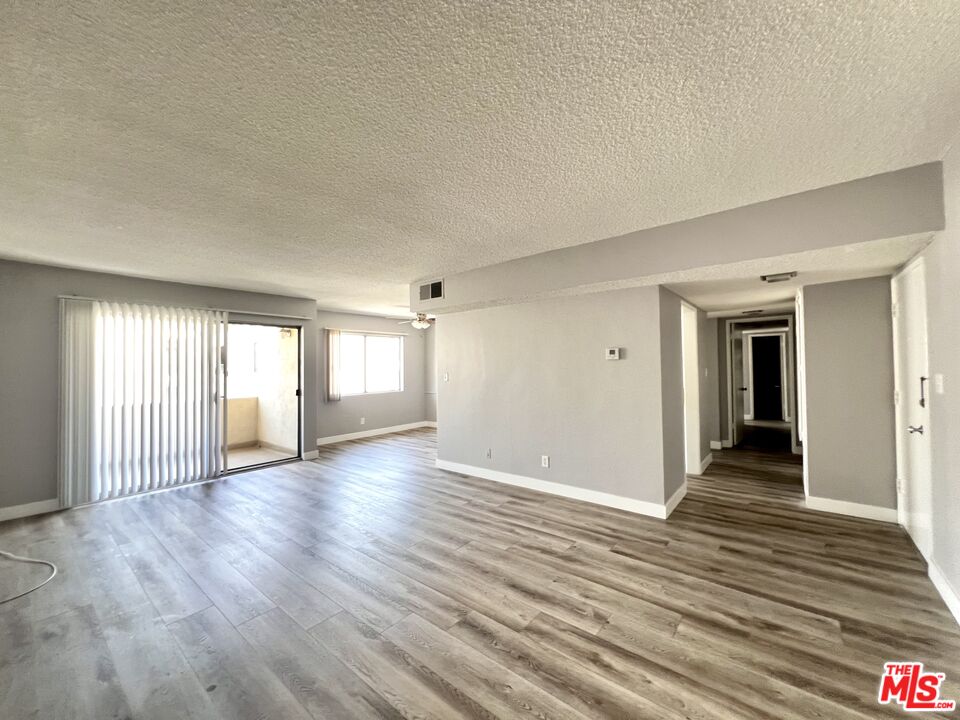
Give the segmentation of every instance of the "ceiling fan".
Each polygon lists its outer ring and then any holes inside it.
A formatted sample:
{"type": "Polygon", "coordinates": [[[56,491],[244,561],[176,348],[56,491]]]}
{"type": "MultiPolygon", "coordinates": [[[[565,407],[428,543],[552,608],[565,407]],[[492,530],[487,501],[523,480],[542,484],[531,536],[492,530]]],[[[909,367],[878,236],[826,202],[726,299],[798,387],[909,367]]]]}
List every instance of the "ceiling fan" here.
{"type": "Polygon", "coordinates": [[[434,319],[428,319],[426,313],[417,313],[416,319],[400,321],[398,324],[403,324],[410,323],[413,328],[422,330],[430,327],[434,319]]]}

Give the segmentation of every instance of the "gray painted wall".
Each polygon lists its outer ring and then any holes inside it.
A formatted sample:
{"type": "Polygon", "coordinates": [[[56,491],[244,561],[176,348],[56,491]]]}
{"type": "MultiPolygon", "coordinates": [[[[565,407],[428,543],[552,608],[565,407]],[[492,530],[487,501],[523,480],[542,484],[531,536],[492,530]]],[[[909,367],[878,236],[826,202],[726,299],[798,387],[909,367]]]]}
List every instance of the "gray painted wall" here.
{"type": "Polygon", "coordinates": [[[946,229],[937,235],[925,251],[926,265],[930,374],[943,373],[945,381],[944,395],[932,394],[930,400],[933,500],[933,544],[932,561],[951,585],[956,596],[960,597],[960,466],[960,323],[957,316],[957,289],[960,285],[960,135],[944,159],[944,176],[946,229]]]}
{"type": "MultiPolygon", "coordinates": [[[[418,422],[426,420],[424,363],[427,331],[420,331],[407,324],[400,325],[397,319],[357,314],[320,311],[317,315],[318,336],[317,341],[322,350],[322,330],[326,328],[397,333],[404,333],[404,391],[397,393],[386,393],[343,397],[340,401],[326,402],[324,392],[318,393],[319,405],[317,416],[318,438],[322,438],[351,433],[418,422]],[[365,418],[365,424],[360,424],[361,417],[365,418]]],[[[323,387],[323,366],[321,362],[318,386],[323,387]]],[[[321,350],[320,356],[325,363],[326,354],[321,350]]]]}
{"type": "Polygon", "coordinates": [[[425,403],[424,416],[426,420],[435,422],[437,418],[437,390],[438,376],[436,348],[437,325],[435,321],[434,326],[424,332],[424,369],[425,403]]]}
{"type": "MultiPolygon", "coordinates": [[[[665,499],[669,499],[685,482],[686,475],[683,380],[682,329],[681,298],[665,288],[659,287],[660,348],[661,408],[663,445],[662,456],[665,499]]],[[[701,459],[706,454],[701,452],[701,459]]]]}
{"type": "Polygon", "coordinates": [[[411,308],[427,312],[445,312],[506,303],[680,281],[687,270],[904,235],[943,229],[942,171],[939,163],[929,163],[632,233],[617,237],[551,251],[445,277],[444,298],[420,302],[417,283],[411,284],[411,308]]]}
{"type": "Polygon", "coordinates": [[[810,495],[889,508],[896,508],[896,467],[893,393],[894,381],[890,278],[880,277],[867,279],[806,286],[804,290],[804,321],[806,374],[807,440],[805,450],[810,495]]]}
{"type": "MultiPolygon", "coordinates": [[[[0,508],[57,498],[59,318],[58,295],[69,294],[120,301],[233,309],[314,317],[317,303],[310,300],[148,280],[0,260],[0,428],[0,508]]],[[[304,397],[317,397],[317,368],[316,323],[310,320],[304,322],[304,397]]],[[[310,439],[316,437],[317,419],[315,402],[304,402],[303,418],[305,450],[314,449],[310,439]]]]}
{"type": "MultiPolygon", "coordinates": [[[[664,470],[663,417],[676,415],[680,423],[679,454],[671,450],[670,463],[679,462],[682,476],[682,408],[662,412],[660,325],[677,326],[669,355],[676,355],[676,374],[679,382],[679,306],[674,319],[661,320],[659,287],[635,289],[449,314],[440,319],[437,337],[438,373],[449,373],[449,381],[439,383],[439,457],[444,460],[557,482],[659,504],[664,502],[664,470]],[[624,348],[623,360],[605,361],[604,348],[611,346],[624,348]],[[540,455],[551,455],[551,468],[541,468],[540,455]]],[[[677,485],[676,469],[670,468],[670,487],[677,485]]]]}

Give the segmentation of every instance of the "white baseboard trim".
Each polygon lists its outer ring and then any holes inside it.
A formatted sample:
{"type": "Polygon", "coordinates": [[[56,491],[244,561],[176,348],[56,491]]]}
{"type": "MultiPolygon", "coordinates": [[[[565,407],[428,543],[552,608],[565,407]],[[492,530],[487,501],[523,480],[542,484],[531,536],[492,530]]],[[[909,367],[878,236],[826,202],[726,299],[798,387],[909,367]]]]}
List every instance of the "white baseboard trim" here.
{"type": "Polygon", "coordinates": [[[426,427],[436,427],[435,423],[431,424],[427,421],[419,421],[417,422],[372,429],[351,433],[324,437],[317,439],[317,445],[320,446],[332,444],[349,440],[358,439],[393,433],[414,429],[426,427]]]}
{"type": "Polygon", "coordinates": [[[893,508],[888,508],[813,496],[807,496],[805,502],[807,508],[815,510],[856,517],[894,523],[898,522],[897,510],[893,508]]]}
{"type": "MultiPolygon", "coordinates": [[[[435,464],[438,469],[468,475],[501,483],[624,510],[665,520],[668,514],[666,505],[633,499],[608,493],[510,473],[438,459],[435,464]]],[[[681,490],[685,493],[685,485],[681,490]]]]}
{"type": "Polygon", "coordinates": [[[302,459],[306,461],[316,459],[319,457],[319,450],[312,450],[310,451],[305,451],[302,455],[302,459]]]}
{"type": "Polygon", "coordinates": [[[723,440],[721,443],[721,449],[726,448],[732,448],[733,444],[731,440],[723,440]]]}
{"type": "Polygon", "coordinates": [[[437,421],[424,421],[423,424],[424,427],[437,428],[437,421]]]}
{"type": "Polygon", "coordinates": [[[60,509],[59,499],[52,499],[19,505],[0,508],[0,522],[25,517],[47,513],[60,509]]]}
{"type": "Polygon", "coordinates": [[[710,446],[711,450],[720,450],[724,447],[721,441],[710,440],[710,446]]]}
{"type": "Polygon", "coordinates": [[[939,593],[958,624],[960,624],[960,593],[951,584],[936,564],[932,560],[928,562],[928,576],[939,593]]]}
{"type": "Polygon", "coordinates": [[[682,485],[665,503],[665,518],[668,518],[673,511],[685,496],[687,492],[687,483],[685,479],[682,485]]]}
{"type": "Polygon", "coordinates": [[[711,451],[707,456],[703,458],[700,465],[699,474],[702,475],[713,461],[713,455],[711,451]]]}

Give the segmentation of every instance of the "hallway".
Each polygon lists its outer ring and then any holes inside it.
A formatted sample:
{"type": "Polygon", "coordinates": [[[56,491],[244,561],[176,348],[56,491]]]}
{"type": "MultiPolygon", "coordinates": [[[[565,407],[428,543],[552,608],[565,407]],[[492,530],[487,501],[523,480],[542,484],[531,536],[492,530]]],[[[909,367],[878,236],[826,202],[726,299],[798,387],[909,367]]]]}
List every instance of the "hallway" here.
{"type": "Polygon", "coordinates": [[[789,422],[773,421],[757,421],[749,420],[744,422],[743,436],[736,449],[784,453],[791,453],[791,426],[789,422]]]}
{"type": "Polygon", "coordinates": [[[688,486],[697,478],[705,478],[730,491],[738,489],[749,494],[757,494],[757,500],[770,500],[775,489],[782,489],[802,507],[804,498],[803,489],[803,458],[786,450],[774,451],[756,445],[749,445],[745,442],[737,447],[712,451],[713,461],[702,476],[688,476],[688,486]]]}

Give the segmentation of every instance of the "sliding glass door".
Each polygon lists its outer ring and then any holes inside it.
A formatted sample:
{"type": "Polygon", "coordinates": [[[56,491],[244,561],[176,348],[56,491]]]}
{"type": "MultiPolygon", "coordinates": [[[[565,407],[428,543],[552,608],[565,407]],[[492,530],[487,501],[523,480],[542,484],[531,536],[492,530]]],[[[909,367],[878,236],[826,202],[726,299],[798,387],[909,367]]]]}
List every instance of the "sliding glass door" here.
{"type": "Polygon", "coordinates": [[[229,321],[227,339],[225,420],[227,459],[227,470],[236,470],[299,458],[301,453],[301,328],[229,321]]]}
{"type": "Polygon", "coordinates": [[[301,454],[301,327],[231,322],[227,311],[111,302],[79,298],[61,298],[59,497],[64,508],[220,477],[225,471],[299,458],[301,454]]]}

